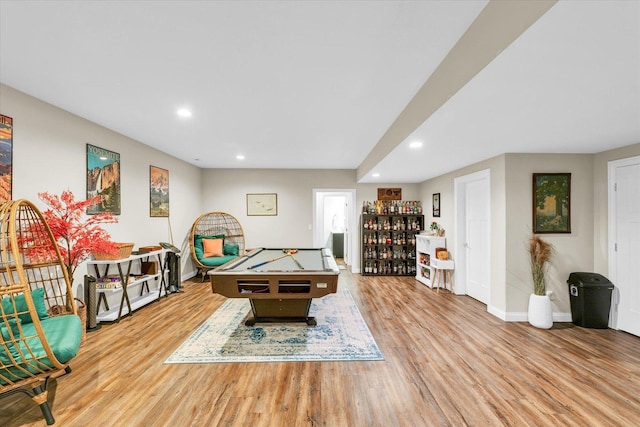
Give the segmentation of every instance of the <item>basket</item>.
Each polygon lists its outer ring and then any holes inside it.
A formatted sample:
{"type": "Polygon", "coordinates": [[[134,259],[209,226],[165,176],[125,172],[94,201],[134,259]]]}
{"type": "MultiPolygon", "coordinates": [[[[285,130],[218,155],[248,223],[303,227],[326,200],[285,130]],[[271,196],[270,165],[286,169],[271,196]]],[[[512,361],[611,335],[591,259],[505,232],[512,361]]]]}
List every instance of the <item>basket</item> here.
{"type": "Polygon", "coordinates": [[[117,250],[116,254],[112,254],[101,252],[97,252],[93,254],[95,260],[115,260],[127,258],[131,255],[133,247],[134,247],[134,243],[115,243],[117,250]]]}
{"type": "Polygon", "coordinates": [[[162,249],[162,246],[156,245],[154,246],[145,246],[139,247],[139,251],[144,252],[148,252],[157,251],[162,249]]]}
{"type": "Polygon", "coordinates": [[[449,259],[449,255],[448,251],[444,248],[436,248],[435,250],[436,254],[436,258],[440,260],[447,260],[449,259]]]}
{"type": "Polygon", "coordinates": [[[79,298],[74,298],[76,302],[77,312],[80,318],[82,326],[81,346],[85,343],[86,339],[87,321],[87,308],[84,302],[78,299],[79,298]]]}

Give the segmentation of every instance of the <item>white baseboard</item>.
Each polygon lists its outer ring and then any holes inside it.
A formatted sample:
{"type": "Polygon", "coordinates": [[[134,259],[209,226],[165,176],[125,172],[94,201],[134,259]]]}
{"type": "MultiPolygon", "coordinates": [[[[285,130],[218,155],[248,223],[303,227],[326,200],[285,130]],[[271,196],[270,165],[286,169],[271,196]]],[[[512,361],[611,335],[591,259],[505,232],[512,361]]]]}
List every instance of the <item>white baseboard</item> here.
{"type": "MultiPolygon", "coordinates": [[[[528,322],[528,312],[510,312],[502,319],[508,322],[528,322]]],[[[572,318],[571,313],[559,312],[553,312],[553,322],[571,322],[572,318]]]]}
{"type": "Polygon", "coordinates": [[[197,272],[195,271],[193,271],[191,272],[181,276],[181,282],[183,282],[192,278],[196,276],[197,272]]]}

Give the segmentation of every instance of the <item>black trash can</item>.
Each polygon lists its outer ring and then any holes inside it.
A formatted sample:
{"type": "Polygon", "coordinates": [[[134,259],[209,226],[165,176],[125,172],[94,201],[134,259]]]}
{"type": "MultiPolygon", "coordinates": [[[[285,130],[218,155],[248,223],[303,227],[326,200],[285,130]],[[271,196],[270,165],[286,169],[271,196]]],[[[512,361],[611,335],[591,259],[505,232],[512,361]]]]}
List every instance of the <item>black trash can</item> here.
{"type": "Polygon", "coordinates": [[[608,279],[601,275],[596,273],[580,272],[575,272],[570,274],[568,281],[569,289],[572,320],[574,324],[583,327],[604,329],[608,328],[609,315],[611,304],[612,293],[614,286],[608,279]]]}

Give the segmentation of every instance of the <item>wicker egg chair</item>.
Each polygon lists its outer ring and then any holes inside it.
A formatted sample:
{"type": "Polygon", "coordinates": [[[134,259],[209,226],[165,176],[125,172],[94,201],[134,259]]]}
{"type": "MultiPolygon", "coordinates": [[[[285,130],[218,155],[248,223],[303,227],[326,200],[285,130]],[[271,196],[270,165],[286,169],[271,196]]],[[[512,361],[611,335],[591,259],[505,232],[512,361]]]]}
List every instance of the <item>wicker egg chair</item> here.
{"type": "Polygon", "coordinates": [[[77,311],[68,274],[50,229],[39,210],[26,199],[0,203],[0,398],[22,392],[31,397],[40,407],[47,424],[52,425],[55,421],[47,401],[48,381],[70,371],[68,363],[79,351],[83,326],[77,311]]]}
{"type": "Polygon", "coordinates": [[[245,242],[244,231],[240,223],[233,215],[223,212],[209,212],[198,217],[193,224],[191,230],[189,239],[191,256],[195,265],[202,276],[202,281],[204,281],[207,271],[214,269],[239,256],[245,255],[245,242]],[[209,237],[218,237],[223,236],[225,248],[225,254],[221,257],[204,258],[202,251],[202,239],[209,237]],[[233,246],[233,250],[227,252],[226,248],[233,246]]]}

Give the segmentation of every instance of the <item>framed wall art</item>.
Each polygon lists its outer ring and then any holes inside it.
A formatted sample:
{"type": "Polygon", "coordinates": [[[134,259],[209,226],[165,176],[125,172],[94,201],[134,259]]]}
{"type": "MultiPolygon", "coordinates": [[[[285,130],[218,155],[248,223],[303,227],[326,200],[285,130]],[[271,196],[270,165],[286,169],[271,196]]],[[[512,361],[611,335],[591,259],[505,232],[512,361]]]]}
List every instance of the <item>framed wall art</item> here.
{"type": "Polygon", "coordinates": [[[571,173],[533,173],[533,234],[552,233],[571,233],[571,217],[570,213],[571,203],[570,197],[571,189],[571,173]]]}
{"type": "Polygon", "coordinates": [[[0,114],[0,201],[8,201],[12,200],[12,159],[13,137],[13,122],[12,118],[0,114]]]}
{"type": "Polygon", "coordinates": [[[155,166],[150,166],[150,217],[169,217],[169,171],[155,166]]]}
{"type": "Polygon", "coordinates": [[[440,217],[440,193],[434,193],[432,196],[432,216],[435,217],[440,217]]]}
{"type": "Polygon", "coordinates": [[[402,188],[377,188],[377,200],[381,201],[394,200],[402,200],[402,188]]]}
{"type": "Polygon", "coordinates": [[[255,194],[246,194],[247,202],[247,216],[277,216],[277,193],[263,193],[255,194]]]}
{"type": "Polygon", "coordinates": [[[87,209],[87,214],[112,213],[118,216],[121,212],[121,189],[120,166],[120,155],[112,151],[87,144],[87,199],[98,195],[102,197],[101,203],[93,205],[87,209]]]}

